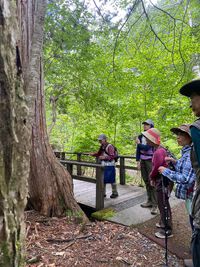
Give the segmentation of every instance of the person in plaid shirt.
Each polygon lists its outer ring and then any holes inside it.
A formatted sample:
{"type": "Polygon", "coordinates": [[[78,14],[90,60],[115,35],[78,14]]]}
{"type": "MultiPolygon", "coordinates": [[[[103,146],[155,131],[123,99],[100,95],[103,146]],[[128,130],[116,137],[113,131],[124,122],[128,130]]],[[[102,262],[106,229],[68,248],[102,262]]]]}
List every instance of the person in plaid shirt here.
{"type": "Polygon", "coordinates": [[[190,154],[191,152],[191,145],[192,141],[190,131],[190,125],[188,124],[184,124],[179,127],[175,128],[172,128],[171,131],[176,134],[178,144],[183,147],[181,151],[182,157],[178,160],[176,160],[172,158],[168,157],[165,158],[165,160],[172,163],[174,167],[174,170],[164,167],[163,166],[159,167],[159,172],[164,176],[176,183],[176,189],[175,193],[176,197],[185,200],[185,203],[187,211],[189,215],[190,222],[192,230],[193,232],[193,220],[191,216],[191,208],[193,195],[194,187],[196,176],[191,164],[190,154]]]}

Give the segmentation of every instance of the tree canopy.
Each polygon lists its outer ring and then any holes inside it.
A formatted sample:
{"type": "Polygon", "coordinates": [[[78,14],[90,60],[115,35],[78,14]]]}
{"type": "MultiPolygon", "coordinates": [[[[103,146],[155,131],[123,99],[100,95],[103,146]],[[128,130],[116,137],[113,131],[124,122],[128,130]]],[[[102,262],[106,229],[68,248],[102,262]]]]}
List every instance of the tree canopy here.
{"type": "Polygon", "coordinates": [[[169,130],[172,127],[181,123],[188,123],[192,121],[188,101],[178,93],[181,85],[195,77],[199,67],[200,39],[199,22],[198,17],[200,6],[199,1],[175,1],[171,0],[153,1],[137,0],[133,3],[129,1],[89,1],[74,0],[68,1],[61,0],[57,1],[49,1],[46,20],[45,48],[44,46],[45,62],[46,96],[47,116],[51,142],[57,145],[59,149],[67,151],[89,151],[97,146],[96,137],[103,132],[120,148],[120,153],[134,153],[133,146],[133,139],[141,130],[141,122],[147,118],[153,119],[155,126],[161,130],[164,143],[172,147],[174,142],[169,130]]]}

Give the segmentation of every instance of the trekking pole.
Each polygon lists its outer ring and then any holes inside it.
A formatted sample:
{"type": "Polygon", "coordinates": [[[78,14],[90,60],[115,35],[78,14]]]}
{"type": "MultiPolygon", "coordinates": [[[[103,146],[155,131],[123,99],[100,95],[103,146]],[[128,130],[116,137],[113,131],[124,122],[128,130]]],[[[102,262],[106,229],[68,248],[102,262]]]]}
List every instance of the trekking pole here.
{"type": "Polygon", "coordinates": [[[165,265],[164,263],[163,267],[168,267],[168,207],[166,203],[166,199],[168,194],[168,187],[167,189],[168,184],[167,177],[163,176],[164,175],[161,175],[162,179],[162,190],[163,196],[164,212],[164,223],[165,239],[165,265]]]}

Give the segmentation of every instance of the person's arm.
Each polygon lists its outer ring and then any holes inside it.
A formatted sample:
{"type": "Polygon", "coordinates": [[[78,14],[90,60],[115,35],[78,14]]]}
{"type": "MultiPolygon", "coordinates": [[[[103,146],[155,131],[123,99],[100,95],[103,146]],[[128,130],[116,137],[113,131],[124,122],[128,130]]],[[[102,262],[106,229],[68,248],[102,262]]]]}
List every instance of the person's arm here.
{"type": "Polygon", "coordinates": [[[137,162],[140,161],[140,150],[138,145],[137,144],[136,151],[136,160],[137,162]]]}
{"type": "Polygon", "coordinates": [[[164,149],[160,149],[156,151],[155,150],[154,155],[152,159],[152,166],[153,164],[152,170],[150,174],[150,179],[154,180],[158,174],[159,174],[158,169],[160,166],[166,166],[165,160],[166,154],[165,150],[164,149]]]}
{"type": "Polygon", "coordinates": [[[89,153],[91,156],[98,157],[102,154],[102,151],[101,146],[98,151],[94,153],[89,153]]]}
{"type": "Polygon", "coordinates": [[[191,184],[195,181],[196,177],[192,167],[191,164],[190,156],[188,153],[188,156],[183,160],[177,160],[176,167],[175,171],[171,170],[167,168],[162,171],[162,175],[163,175],[168,178],[172,181],[178,183],[187,184],[191,184]],[[181,172],[179,171],[182,170],[181,172]]]}
{"type": "Polygon", "coordinates": [[[194,148],[198,163],[198,164],[200,168],[200,130],[194,126],[193,126],[190,128],[192,140],[193,142],[194,148]]]}
{"type": "Polygon", "coordinates": [[[136,145],[137,143],[136,150],[136,162],[140,161],[140,153],[139,144],[141,144],[141,135],[139,135],[136,140],[136,145]]]}
{"type": "Polygon", "coordinates": [[[142,150],[147,151],[152,148],[151,146],[146,144],[147,145],[142,144],[138,144],[139,149],[142,150]]]}

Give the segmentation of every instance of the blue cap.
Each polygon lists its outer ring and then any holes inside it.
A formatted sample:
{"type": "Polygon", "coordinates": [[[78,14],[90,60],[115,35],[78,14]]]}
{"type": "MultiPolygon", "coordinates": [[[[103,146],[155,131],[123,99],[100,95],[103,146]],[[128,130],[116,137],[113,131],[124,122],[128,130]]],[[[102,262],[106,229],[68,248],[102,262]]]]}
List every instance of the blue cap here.
{"type": "Polygon", "coordinates": [[[102,140],[105,139],[106,141],[107,137],[105,134],[100,134],[98,138],[98,140],[102,140]]]}
{"type": "Polygon", "coordinates": [[[154,127],[154,122],[150,119],[145,120],[147,121],[142,122],[142,124],[147,124],[151,126],[152,127],[154,127]]]}

